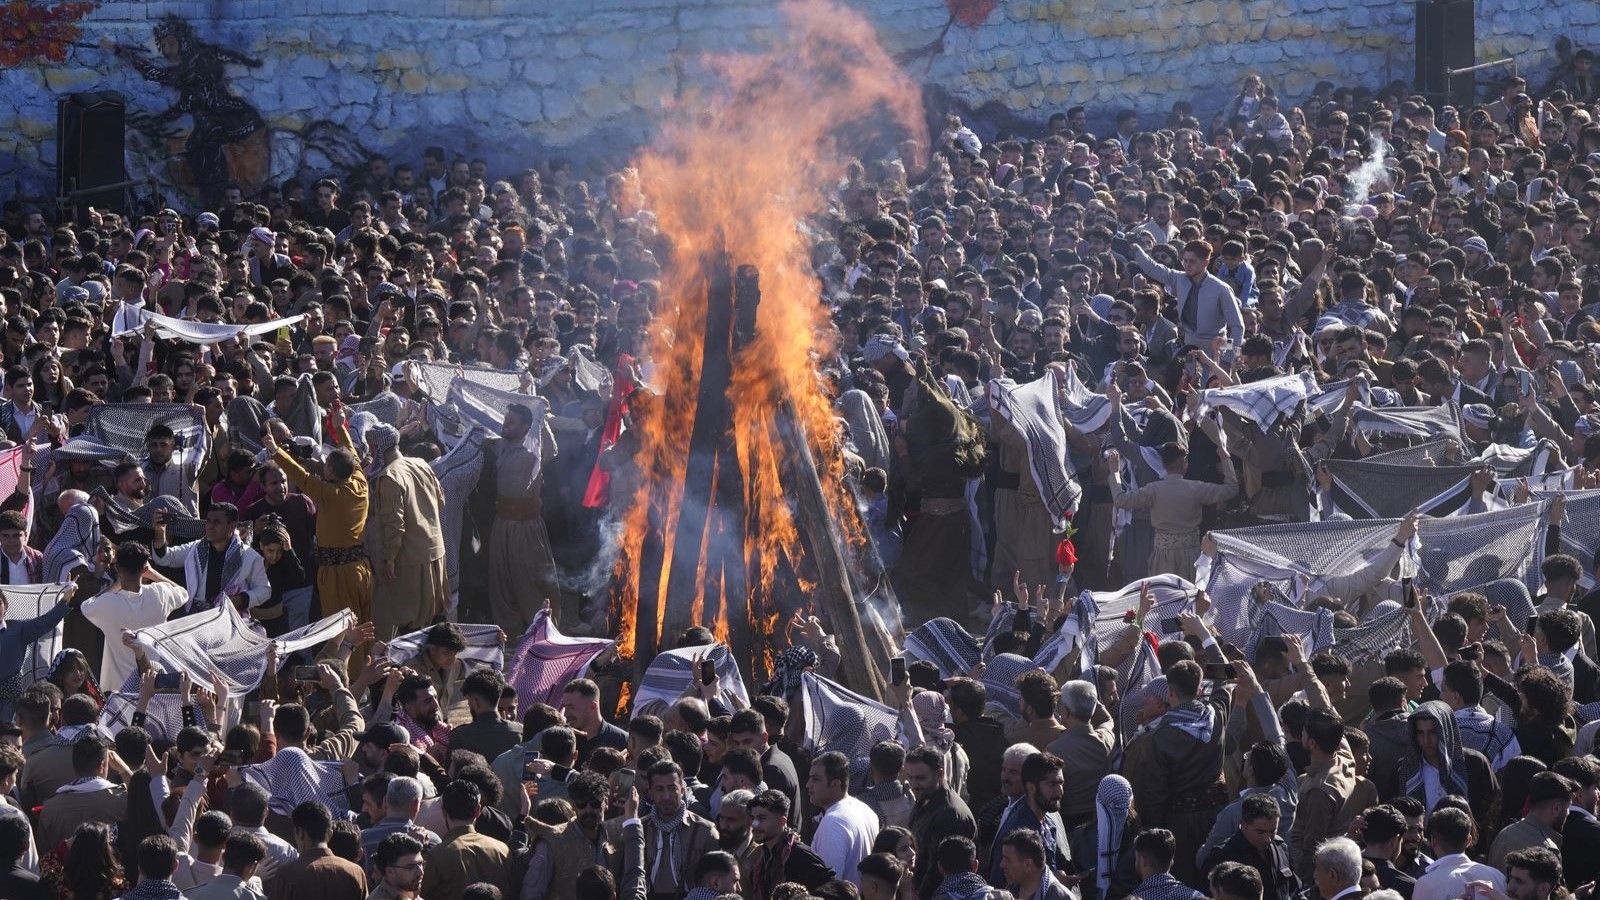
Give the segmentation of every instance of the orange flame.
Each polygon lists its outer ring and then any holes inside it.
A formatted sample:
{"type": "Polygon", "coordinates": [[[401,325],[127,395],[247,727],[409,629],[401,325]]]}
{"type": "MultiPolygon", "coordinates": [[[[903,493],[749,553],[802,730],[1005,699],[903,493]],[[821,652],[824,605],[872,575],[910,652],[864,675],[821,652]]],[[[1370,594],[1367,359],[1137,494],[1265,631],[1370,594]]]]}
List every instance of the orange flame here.
{"type": "MultiPolygon", "coordinates": [[[[803,554],[799,528],[779,476],[786,454],[774,436],[775,413],[789,400],[807,434],[830,505],[853,545],[863,540],[842,475],[842,456],[829,402],[816,376],[817,359],[831,352],[835,338],[809,262],[810,245],[802,224],[828,210],[827,192],[842,182],[847,160],[836,138],[845,130],[889,122],[921,138],[920,94],[881,47],[865,17],[831,0],[808,0],[782,6],[788,28],[777,33],[772,49],[705,60],[718,83],[713,93],[679,103],[686,115],[664,126],[660,142],[637,161],[640,187],[672,244],[652,341],[655,395],[634,417],[639,436],[640,487],[625,518],[613,594],[620,626],[619,651],[631,657],[638,636],[640,604],[653,604],[657,646],[667,617],[666,593],[699,384],[706,315],[707,276],[698,262],[722,242],[735,265],[752,264],[760,273],[762,295],[755,340],[736,356],[729,392],[734,449],[744,498],[744,596],[697,596],[691,613],[725,642],[729,633],[728,609],[743,617],[771,657],[771,639],[782,625],[774,592],[786,565],[792,572],[803,554]],[[652,596],[640,596],[640,564],[650,535],[664,542],[661,579],[652,596]],[[700,619],[715,609],[714,622],[700,619]]],[[[728,591],[728,578],[707,575],[704,554],[696,592],[728,591]]]]}

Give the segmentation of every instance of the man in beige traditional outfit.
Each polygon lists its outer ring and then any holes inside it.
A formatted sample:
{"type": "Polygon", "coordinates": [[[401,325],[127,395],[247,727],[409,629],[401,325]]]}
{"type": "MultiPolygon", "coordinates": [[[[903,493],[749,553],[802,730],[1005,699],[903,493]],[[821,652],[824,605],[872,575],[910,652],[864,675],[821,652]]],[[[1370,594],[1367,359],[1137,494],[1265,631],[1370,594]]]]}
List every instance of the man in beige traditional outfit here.
{"type": "Polygon", "coordinates": [[[544,600],[549,600],[553,608],[560,608],[560,592],[555,580],[555,566],[542,513],[542,460],[555,454],[554,438],[528,405],[510,403],[498,441],[491,442],[488,447],[495,478],[496,514],[488,545],[489,587],[492,618],[508,635],[521,636],[544,600]],[[526,448],[527,437],[536,425],[540,428],[542,445],[539,453],[526,448]]]}
{"type": "Polygon", "coordinates": [[[447,609],[449,592],[442,519],[443,496],[437,477],[425,462],[399,454],[395,428],[379,423],[366,431],[366,443],[374,465],[372,480],[371,548],[378,579],[373,606],[373,622],[381,640],[425,627],[447,609]]]}
{"type": "Polygon", "coordinates": [[[1212,418],[1200,418],[1200,426],[1217,445],[1224,483],[1220,485],[1187,479],[1188,453],[1182,445],[1171,443],[1161,446],[1159,452],[1166,474],[1162,480],[1131,490],[1123,485],[1120,473],[1120,458],[1116,450],[1107,451],[1107,461],[1114,507],[1130,509],[1148,509],[1155,534],[1148,572],[1152,575],[1174,574],[1191,581],[1195,578],[1195,561],[1201,550],[1201,522],[1205,506],[1230,500],[1238,491],[1237,474],[1228,453],[1226,439],[1212,418]]]}
{"type": "Polygon", "coordinates": [[[1008,588],[1018,573],[1028,585],[1053,584],[1057,575],[1056,550],[1059,538],[1055,533],[1050,510],[1046,507],[1030,469],[1028,443],[1020,431],[1003,417],[995,414],[991,420],[990,435],[998,452],[998,470],[994,474],[994,514],[996,534],[991,579],[994,588],[1008,588]]]}

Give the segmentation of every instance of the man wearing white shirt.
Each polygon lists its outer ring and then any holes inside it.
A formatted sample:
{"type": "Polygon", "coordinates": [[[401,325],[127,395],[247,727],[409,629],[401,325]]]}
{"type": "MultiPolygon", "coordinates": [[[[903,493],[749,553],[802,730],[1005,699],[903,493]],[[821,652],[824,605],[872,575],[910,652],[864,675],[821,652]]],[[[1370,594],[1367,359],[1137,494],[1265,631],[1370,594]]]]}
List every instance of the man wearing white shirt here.
{"type": "Polygon", "coordinates": [[[814,851],[841,878],[860,886],[859,861],[870,854],[879,830],[879,821],[876,813],[862,801],[847,794],[850,772],[849,759],[838,751],[828,751],[812,761],[806,785],[809,801],[823,812],[811,844],[814,851]]]}
{"type": "Polygon", "coordinates": [[[208,610],[223,596],[244,606],[255,607],[271,599],[271,589],[260,554],[242,542],[236,532],[238,509],[232,503],[220,502],[212,504],[205,518],[205,533],[202,539],[173,547],[168,547],[165,518],[158,514],[153,525],[152,551],[156,562],[164,566],[183,568],[187,587],[189,612],[208,610]]]}
{"type": "Polygon", "coordinates": [[[42,583],[42,553],[26,545],[26,521],[20,512],[8,510],[0,513],[0,585],[26,585],[42,583]]]}
{"type": "Polygon", "coordinates": [[[136,668],[134,651],[123,645],[121,633],[161,624],[188,599],[182,588],[149,568],[150,552],[144,545],[130,541],[117,546],[115,557],[116,588],[83,602],[80,608],[85,617],[102,631],[106,637],[98,683],[110,690],[119,689],[136,668]]]}
{"type": "Polygon", "coordinates": [[[1449,806],[1433,812],[1427,823],[1427,835],[1437,857],[1418,880],[1411,900],[1456,900],[1465,894],[1465,884],[1475,881],[1489,882],[1499,891],[1505,888],[1505,877],[1498,869],[1470,860],[1465,851],[1472,838],[1473,821],[1466,812],[1449,806]]]}

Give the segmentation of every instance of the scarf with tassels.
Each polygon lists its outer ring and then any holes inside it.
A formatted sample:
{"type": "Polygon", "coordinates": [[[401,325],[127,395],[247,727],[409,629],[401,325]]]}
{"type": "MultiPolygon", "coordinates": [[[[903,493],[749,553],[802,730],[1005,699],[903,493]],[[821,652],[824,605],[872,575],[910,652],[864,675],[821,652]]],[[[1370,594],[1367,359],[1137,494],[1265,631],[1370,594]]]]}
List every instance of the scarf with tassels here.
{"type": "Polygon", "coordinates": [[[650,874],[651,892],[666,893],[681,893],[683,889],[683,875],[679,858],[680,846],[684,833],[689,825],[689,814],[686,806],[681,806],[675,816],[664,818],[659,814],[659,808],[653,809],[645,821],[648,833],[652,835],[655,843],[654,865],[650,874]],[[665,869],[666,881],[661,880],[665,869]]]}

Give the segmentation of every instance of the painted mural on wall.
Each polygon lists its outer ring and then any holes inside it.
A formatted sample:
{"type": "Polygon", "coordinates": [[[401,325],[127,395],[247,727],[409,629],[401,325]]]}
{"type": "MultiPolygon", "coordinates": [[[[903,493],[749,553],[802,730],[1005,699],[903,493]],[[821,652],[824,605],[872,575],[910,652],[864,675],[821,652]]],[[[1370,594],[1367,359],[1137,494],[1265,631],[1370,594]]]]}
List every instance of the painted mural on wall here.
{"type": "Polygon", "coordinates": [[[235,93],[229,81],[228,66],[262,67],[262,60],[199,38],[191,24],[170,15],[153,28],[153,38],[160,59],[152,57],[146,49],[106,41],[104,45],[150,82],[177,93],[174,103],[163,111],[152,115],[131,114],[127,123],[158,148],[182,149],[170,155],[167,169],[172,183],[203,203],[214,205],[231,182],[252,196],[266,184],[270,171],[270,142],[265,123],[258,109],[235,93]],[[180,121],[186,117],[189,121],[187,134],[182,133],[180,121]]]}
{"type": "MultiPolygon", "coordinates": [[[[150,201],[191,208],[231,181],[249,190],[307,176],[358,170],[373,150],[416,163],[424,146],[437,145],[508,171],[552,155],[624,160],[698,77],[695,60],[773,37],[776,0],[607,0],[475,0],[449,15],[433,0],[0,0],[0,200],[17,194],[43,206],[53,202],[57,102],[75,92],[117,91],[128,102],[128,177],[155,186],[150,201]]],[[[1259,72],[1283,96],[1302,96],[1320,79],[1381,83],[1411,74],[1414,27],[1410,4],[1381,0],[845,0],[867,15],[937,108],[971,113],[973,122],[996,127],[1042,123],[1049,114],[1082,104],[1099,127],[1120,107],[1160,114],[1181,98],[1207,114],[1227,106],[1244,72],[1259,72]]],[[[1514,55],[1535,79],[1550,71],[1552,37],[1567,32],[1580,47],[1600,43],[1600,4],[1518,0],[1479,0],[1477,33],[1481,58],[1514,55]]]]}

